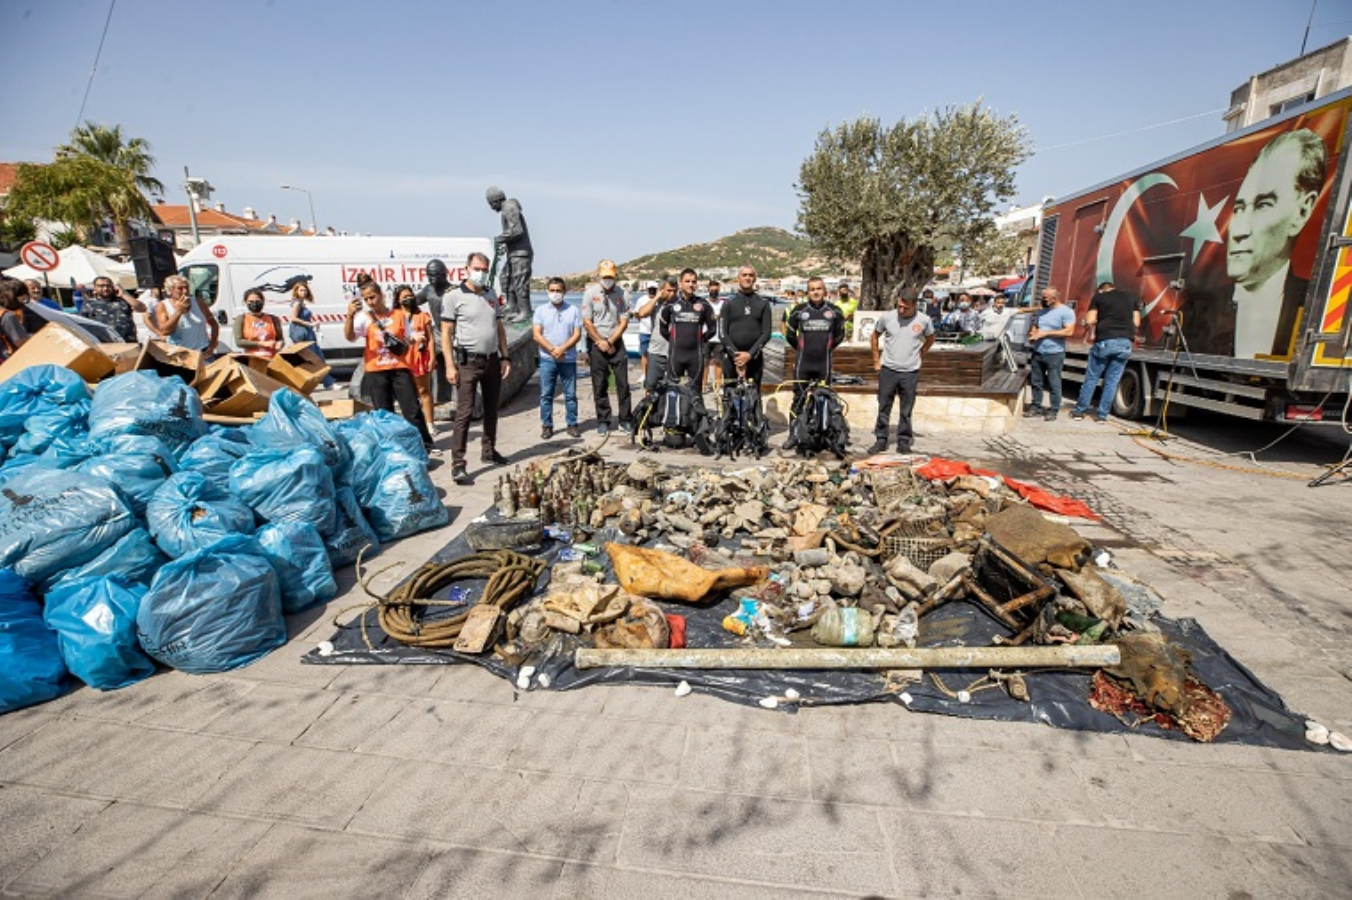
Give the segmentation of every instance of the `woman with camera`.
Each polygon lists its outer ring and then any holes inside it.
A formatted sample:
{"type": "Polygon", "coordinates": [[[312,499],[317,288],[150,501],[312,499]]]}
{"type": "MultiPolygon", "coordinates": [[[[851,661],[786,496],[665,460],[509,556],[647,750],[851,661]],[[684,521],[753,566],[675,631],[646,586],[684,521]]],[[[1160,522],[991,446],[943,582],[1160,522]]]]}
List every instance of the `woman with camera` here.
{"type": "Polygon", "coordinates": [[[361,282],[360,298],[354,298],[349,305],[344,324],[344,336],[349,341],[364,340],[363,367],[370,398],[376,408],[393,412],[396,400],[403,417],[417,428],[429,455],[440,456],[440,451],[435,448],[420,406],[408,362],[411,351],[411,316],[402,309],[391,310],[386,305],[383,290],[373,279],[361,282]]]}

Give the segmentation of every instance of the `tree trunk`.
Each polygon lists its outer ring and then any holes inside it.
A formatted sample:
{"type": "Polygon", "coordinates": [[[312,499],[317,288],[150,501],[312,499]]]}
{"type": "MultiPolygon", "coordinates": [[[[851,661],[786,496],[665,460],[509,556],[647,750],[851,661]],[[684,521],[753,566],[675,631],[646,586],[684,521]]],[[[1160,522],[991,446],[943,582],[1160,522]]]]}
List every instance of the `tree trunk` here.
{"type": "Polygon", "coordinates": [[[115,234],[117,242],[122,253],[130,255],[131,251],[130,242],[132,234],[130,224],[127,219],[120,217],[114,217],[113,221],[115,234]]]}
{"type": "Polygon", "coordinates": [[[919,292],[932,278],[935,252],[932,247],[914,244],[904,233],[871,242],[865,250],[861,265],[862,270],[861,309],[891,309],[894,305],[892,294],[898,285],[919,292]]]}

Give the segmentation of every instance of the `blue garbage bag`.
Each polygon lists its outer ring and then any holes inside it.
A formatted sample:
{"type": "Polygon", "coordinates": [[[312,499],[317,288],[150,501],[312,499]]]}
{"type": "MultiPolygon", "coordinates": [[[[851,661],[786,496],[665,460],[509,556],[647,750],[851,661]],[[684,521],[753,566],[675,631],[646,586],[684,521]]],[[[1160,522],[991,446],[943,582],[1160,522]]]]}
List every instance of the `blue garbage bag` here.
{"type": "Polygon", "coordinates": [[[53,440],[40,455],[41,464],[47,468],[73,469],[86,460],[101,453],[102,449],[99,444],[88,439],[87,433],[80,435],[68,435],[60,436],[53,440]]]}
{"type": "Polygon", "coordinates": [[[161,550],[176,560],[229,535],[240,534],[251,535],[255,527],[254,513],[242,501],[217,487],[198,471],[184,471],[171,476],[157,489],[148,502],[145,516],[149,532],[161,550]]]}
{"type": "Polygon", "coordinates": [[[44,625],[41,605],[28,589],[23,579],[10,569],[0,569],[0,690],[0,713],[53,699],[63,693],[67,686],[66,669],[61,657],[56,633],[44,625]]]}
{"type": "Polygon", "coordinates": [[[332,567],[321,533],[309,522],[277,522],[260,527],[255,536],[267,557],[277,572],[281,589],[283,612],[293,614],[333,598],[338,593],[332,567]]]}
{"type": "Polygon", "coordinates": [[[199,471],[221,490],[229,491],[230,470],[234,463],[254,450],[253,446],[243,434],[229,434],[225,432],[214,432],[195,441],[179,458],[180,469],[199,471]]]}
{"type": "Polygon", "coordinates": [[[331,529],[334,523],[334,488],[332,474],[318,450],[307,444],[286,450],[256,449],[231,467],[230,491],[253,509],[257,516],[269,522],[309,522],[321,532],[331,529]]]}
{"type": "Polygon", "coordinates": [[[42,457],[29,454],[19,454],[5,459],[0,465],[0,487],[4,484],[7,480],[22,471],[29,468],[44,469],[54,469],[60,467],[52,465],[42,457]]]}
{"type": "Polygon", "coordinates": [[[320,452],[332,473],[345,473],[350,463],[350,453],[345,443],[313,403],[288,388],[275,391],[270,398],[268,411],[249,431],[250,440],[257,446],[285,450],[306,445],[312,446],[320,452]]]}
{"type": "Polygon", "coordinates": [[[120,492],[106,480],[82,473],[29,466],[4,481],[0,496],[0,568],[13,568],[17,574],[34,584],[41,583],[62,571],[80,566],[96,557],[137,526],[136,517],[120,492]]]}
{"type": "Polygon", "coordinates": [[[42,365],[24,369],[0,384],[0,448],[8,448],[24,433],[25,423],[30,416],[45,414],[90,399],[89,391],[81,377],[69,369],[53,365],[42,365]]]}
{"type": "Polygon", "coordinates": [[[149,585],[158,569],[169,562],[169,558],[160,551],[144,527],[137,526],[93,559],[74,569],[58,573],[38,585],[39,592],[44,594],[69,581],[90,577],[115,575],[128,582],[145,586],[149,585]]]}
{"type": "Polygon", "coordinates": [[[324,541],[333,569],[354,563],[363,549],[367,547],[364,558],[370,558],[379,548],[379,539],[364,515],[353,490],[349,487],[340,487],[335,490],[335,523],[332,529],[324,533],[324,541]]]}
{"type": "Polygon", "coordinates": [[[92,442],[103,454],[89,459],[76,466],[76,470],[107,479],[121,490],[138,516],[145,515],[147,503],[164,481],[180,469],[172,451],[157,438],[141,435],[116,435],[92,442]]]}
{"type": "Polygon", "coordinates": [[[417,428],[401,416],[386,410],[377,409],[357,415],[341,423],[338,429],[342,436],[350,440],[356,432],[372,434],[380,441],[393,443],[405,449],[410,455],[426,460],[428,456],[417,428]]]}
{"type": "Polygon", "coordinates": [[[86,401],[78,401],[68,405],[33,414],[26,420],[24,433],[20,435],[14,443],[11,453],[40,455],[57,441],[74,441],[88,436],[90,404],[86,401]]]}
{"type": "Polygon", "coordinates": [[[158,438],[176,454],[183,452],[191,443],[207,433],[200,396],[177,375],[164,378],[151,371],[132,371],[100,383],[95,393],[89,416],[89,436],[95,440],[121,434],[147,435],[158,438]]]}
{"type": "Polygon", "coordinates": [[[370,523],[382,541],[388,541],[447,524],[450,517],[429,476],[426,462],[410,455],[397,447],[386,445],[381,455],[379,477],[358,485],[358,499],[370,523]]]}
{"type": "Polygon", "coordinates": [[[136,615],[147,588],[114,576],[98,576],[66,581],[46,595],[43,617],[48,627],[57,633],[61,658],[69,672],[91,687],[100,690],[114,690],[142,680],[155,672],[154,662],[143,651],[136,637],[136,615]]]}
{"type": "Polygon", "coordinates": [[[277,574],[252,535],[232,535],[163,566],[143,599],[137,615],[137,636],[143,648],[153,658],[169,666],[195,675],[221,672],[247,665],[285,643],[287,637],[277,574]]]}

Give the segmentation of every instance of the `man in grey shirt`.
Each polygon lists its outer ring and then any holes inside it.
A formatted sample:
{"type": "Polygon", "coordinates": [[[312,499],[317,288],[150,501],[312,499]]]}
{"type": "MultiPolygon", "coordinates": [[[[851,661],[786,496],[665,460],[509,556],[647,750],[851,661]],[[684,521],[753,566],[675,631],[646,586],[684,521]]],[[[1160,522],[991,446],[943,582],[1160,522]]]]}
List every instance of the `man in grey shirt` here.
{"type": "Polygon", "coordinates": [[[889,420],[894,399],[899,398],[900,413],[897,434],[897,449],[901,454],[910,452],[913,438],[911,416],[916,396],[922,355],[930,349],[936,339],[933,323],[927,315],[917,311],[917,299],[914,293],[899,286],[894,293],[897,309],[885,313],[878,321],[870,340],[874,366],[878,374],[878,414],[875,424],[875,442],[868,452],[874,454],[887,450],[889,420]]]}
{"type": "Polygon", "coordinates": [[[460,484],[467,480],[466,453],[476,387],[483,390],[483,432],[481,444],[481,462],[502,465],[509,462],[495,448],[502,383],[510,372],[508,348],[501,310],[496,301],[487,291],[490,261],[483,253],[470,253],[467,265],[469,279],[445,296],[442,315],[442,343],[448,381],[457,387],[456,415],[452,442],[453,480],[460,484]]]}
{"type": "Polygon", "coordinates": [[[666,373],[669,349],[669,341],[658,325],[658,320],[662,307],[671,302],[676,296],[678,281],[675,275],[667,275],[660,281],[657,293],[654,297],[641,299],[635,314],[640,318],[650,318],[653,327],[648,348],[648,363],[644,377],[644,385],[646,393],[651,393],[666,373]]]}
{"type": "Polygon", "coordinates": [[[583,327],[588,337],[588,349],[595,407],[599,434],[605,436],[611,426],[611,409],[608,394],[608,381],[614,375],[620,430],[627,433],[632,431],[632,415],[630,391],[628,380],[628,358],[623,338],[630,316],[623,289],[616,284],[617,272],[615,263],[607,259],[598,264],[598,283],[587,285],[581,305],[581,316],[583,327]]]}

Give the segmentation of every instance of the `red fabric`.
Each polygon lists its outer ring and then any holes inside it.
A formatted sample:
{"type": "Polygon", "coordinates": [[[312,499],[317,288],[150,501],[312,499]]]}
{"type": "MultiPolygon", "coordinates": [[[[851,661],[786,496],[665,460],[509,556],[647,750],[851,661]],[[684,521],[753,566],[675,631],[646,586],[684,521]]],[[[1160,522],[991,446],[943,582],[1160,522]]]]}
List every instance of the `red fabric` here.
{"type": "Polygon", "coordinates": [[[665,614],[670,634],[669,649],[681,649],[686,647],[686,618],[680,615],[670,614],[665,614]]]}
{"type": "Polygon", "coordinates": [[[914,471],[926,480],[946,480],[962,475],[970,474],[1001,479],[1010,488],[1037,508],[1063,515],[1097,521],[1102,518],[1083,502],[1061,495],[1053,494],[1041,488],[1008,478],[993,471],[973,468],[967,463],[935,457],[914,471]]]}

